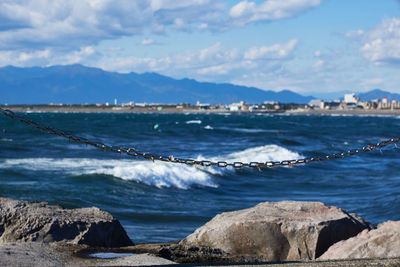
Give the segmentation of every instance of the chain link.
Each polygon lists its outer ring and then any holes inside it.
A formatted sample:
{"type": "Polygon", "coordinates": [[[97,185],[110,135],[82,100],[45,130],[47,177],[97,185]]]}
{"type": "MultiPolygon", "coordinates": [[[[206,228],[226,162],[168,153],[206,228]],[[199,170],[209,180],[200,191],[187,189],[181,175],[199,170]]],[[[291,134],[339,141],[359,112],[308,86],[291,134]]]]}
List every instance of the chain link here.
{"type": "Polygon", "coordinates": [[[235,162],[231,163],[224,161],[197,160],[191,159],[176,158],[173,156],[169,156],[155,155],[151,153],[142,152],[134,148],[125,148],[117,146],[111,146],[103,144],[103,143],[90,141],[84,138],[68,134],[58,129],[42,125],[23,116],[16,115],[13,111],[6,109],[0,108],[0,112],[5,116],[31,126],[48,133],[59,136],[78,143],[92,146],[104,150],[120,154],[125,154],[129,156],[146,159],[146,160],[159,161],[184,164],[192,166],[201,166],[208,167],[213,166],[222,168],[231,167],[238,169],[246,167],[253,168],[260,170],[265,167],[288,166],[301,165],[311,163],[317,161],[325,161],[333,159],[343,159],[344,157],[357,155],[361,152],[367,152],[385,147],[390,144],[395,144],[400,142],[400,138],[392,138],[378,143],[374,145],[367,145],[359,149],[352,149],[345,152],[339,153],[313,158],[296,159],[279,161],[255,162],[246,163],[240,162],[235,162]]]}

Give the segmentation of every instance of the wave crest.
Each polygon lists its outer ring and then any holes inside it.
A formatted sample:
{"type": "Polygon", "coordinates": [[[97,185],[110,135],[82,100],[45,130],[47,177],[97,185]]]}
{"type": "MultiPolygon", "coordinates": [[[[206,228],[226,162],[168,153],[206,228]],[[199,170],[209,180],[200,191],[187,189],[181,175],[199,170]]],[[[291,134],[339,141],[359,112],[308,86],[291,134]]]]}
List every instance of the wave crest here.
{"type": "MultiPolygon", "coordinates": [[[[126,180],[134,181],[161,188],[164,187],[174,187],[182,189],[187,189],[194,185],[213,187],[217,187],[217,184],[213,181],[213,177],[232,171],[233,169],[224,169],[201,167],[196,167],[179,164],[138,160],[127,159],[115,160],[80,158],[27,158],[25,159],[8,159],[0,164],[0,169],[18,169],[34,171],[48,171],[58,173],[66,173],[70,175],[100,174],[109,175],[126,180]]],[[[285,148],[275,145],[266,145],[251,148],[225,155],[210,158],[208,159],[214,161],[225,160],[231,162],[248,162],[255,161],[259,162],[272,161],[278,161],[290,159],[299,159],[300,155],[285,148]]],[[[204,160],[203,156],[199,156],[196,160],[204,160]]]]}
{"type": "Polygon", "coordinates": [[[300,154],[291,151],[283,147],[276,145],[263,145],[265,146],[260,146],[247,149],[242,151],[236,152],[230,154],[225,157],[228,161],[255,162],[278,161],[293,159],[298,159],[301,157],[300,154]]]}
{"type": "Polygon", "coordinates": [[[186,189],[193,185],[199,185],[213,187],[218,186],[212,180],[211,173],[183,165],[162,162],[138,161],[129,159],[113,160],[82,158],[66,158],[62,159],[46,158],[30,158],[26,159],[19,159],[5,160],[0,166],[1,169],[13,168],[34,171],[46,171],[66,173],[70,175],[101,174],[109,175],[126,180],[134,181],[158,187],[173,187],[186,189]]]}
{"type": "Polygon", "coordinates": [[[203,122],[200,120],[190,120],[185,122],[187,124],[200,124],[203,122]]]}

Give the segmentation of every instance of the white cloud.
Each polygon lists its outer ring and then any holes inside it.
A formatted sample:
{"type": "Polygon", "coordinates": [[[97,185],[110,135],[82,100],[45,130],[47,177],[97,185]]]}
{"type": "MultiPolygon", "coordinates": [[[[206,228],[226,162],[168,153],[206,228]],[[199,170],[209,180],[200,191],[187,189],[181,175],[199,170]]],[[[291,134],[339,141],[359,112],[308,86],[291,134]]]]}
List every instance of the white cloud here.
{"type": "Polygon", "coordinates": [[[198,27],[198,29],[203,30],[208,28],[209,27],[208,23],[201,23],[198,27]]]}
{"type": "Polygon", "coordinates": [[[92,63],[99,58],[99,55],[92,46],[85,46],[87,47],[82,47],[77,50],[71,51],[67,53],[60,53],[54,49],[48,48],[38,50],[26,51],[19,51],[15,50],[1,51],[0,49],[0,66],[10,65],[12,61],[12,65],[21,67],[30,66],[41,66],[60,65],[82,63],[92,63]]]}
{"type": "Polygon", "coordinates": [[[59,59],[58,58],[59,63],[57,64],[72,64],[81,63],[84,61],[88,61],[90,57],[97,55],[93,47],[91,46],[87,46],[85,47],[81,47],[78,51],[74,51],[71,53],[65,55],[59,59]]]}
{"type": "Polygon", "coordinates": [[[227,0],[189,0],[185,1],[167,0],[121,0],[117,2],[110,0],[84,0],[74,1],[52,0],[1,0],[0,5],[0,66],[12,64],[18,66],[47,66],[51,65],[80,63],[91,66],[100,67],[106,70],[124,72],[138,72],[153,71],[176,77],[191,77],[202,80],[225,82],[236,82],[249,85],[257,85],[264,88],[271,85],[271,79],[284,86],[294,88],[294,83],[284,82],[291,79],[284,71],[297,46],[296,38],[285,42],[241,49],[227,48],[220,43],[195,51],[183,51],[159,57],[142,57],[125,55],[127,51],[116,43],[98,46],[104,55],[98,54],[96,45],[105,40],[115,40],[125,36],[144,35],[136,41],[136,45],[151,45],[157,43],[151,33],[169,35],[174,31],[183,31],[187,33],[194,31],[215,31],[228,30],[234,27],[241,27],[253,22],[267,22],[292,17],[320,5],[323,0],[270,0],[259,3],[248,1],[240,1],[229,10],[227,0]],[[144,38],[149,35],[153,38],[144,38]]]}
{"type": "Polygon", "coordinates": [[[231,64],[221,64],[223,65],[218,65],[214,66],[206,67],[198,70],[197,73],[203,75],[214,74],[221,75],[225,75],[229,73],[233,68],[234,66],[231,64]]]}
{"type": "Polygon", "coordinates": [[[48,47],[57,47],[74,50],[78,47],[96,44],[102,40],[109,39],[116,39],[122,36],[130,36],[140,34],[147,30],[158,33],[163,32],[169,27],[178,30],[185,30],[192,25],[208,23],[220,17],[224,7],[223,3],[219,0],[194,0],[182,1],[154,0],[150,1],[142,0],[133,1],[123,0],[117,2],[109,0],[86,0],[74,1],[52,0],[41,0],[40,4],[34,0],[23,0],[15,1],[5,0],[0,2],[0,50],[22,49],[27,47],[41,49],[48,47]]]}
{"type": "Polygon", "coordinates": [[[361,50],[365,58],[377,64],[393,64],[397,65],[400,64],[400,18],[393,18],[391,19],[386,19],[380,24],[371,30],[364,34],[363,42],[361,50]]]}
{"type": "Polygon", "coordinates": [[[254,60],[258,60],[258,59],[262,60],[264,59],[268,60],[273,59],[280,59],[287,58],[293,51],[297,44],[297,40],[293,39],[286,43],[282,44],[275,44],[271,46],[254,47],[245,52],[244,57],[244,59],[254,60]]]}
{"type": "Polygon", "coordinates": [[[246,0],[240,2],[231,8],[229,12],[229,15],[233,24],[236,25],[243,26],[247,24],[252,22],[263,21],[270,21],[282,19],[292,17],[297,15],[310,9],[319,6],[323,0],[284,0],[286,1],[278,0],[269,0],[257,5],[255,2],[250,2],[246,0]]]}
{"type": "Polygon", "coordinates": [[[235,49],[224,49],[221,45],[219,42],[209,47],[201,50],[198,52],[196,52],[190,56],[194,61],[199,62],[203,64],[205,63],[208,64],[218,64],[223,63],[228,61],[232,61],[236,60],[239,56],[238,51],[235,49]]]}
{"type": "Polygon", "coordinates": [[[175,17],[174,22],[173,24],[175,29],[180,30],[185,30],[187,28],[187,24],[185,23],[184,19],[180,18],[176,18],[175,17]]]}
{"type": "Polygon", "coordinates": [[[360,30],[354,30],[346,32],[345,36],[349,38],[357,38],[363,35],[364,35],[365,32],[363,30],[359,29],[360,30]]]}
{"type": "Polygon", "coordinates": [[[144,46],[151,45],[155,44],[157,42],[153,39],[144,39],[139,43],[144,46]]]}
{"type": "Polygon", "coordinates": [[[314,53],[315,58],[316,57],[320,57],[321,55],[321,51],[320,50],[316,50],[314,53]]]}
{"type": "Polygon", "coordinates": [[[147,57],[143,58],[135,57],[124,57],[108,59],[94,66],[100,67],[107,70],[117,71],[127,73],[132,72],[158,72],[162,74],[174,77],[190,77],[202,80],[221,82],[232,82],[237,80],[237,77],[241,77],[245,76],[254,77],[254,73],[261,73],[279,70],[282,66],[292,55],[297,42],[296,40],[290,40],[285,43],[273,44],[268,46],[254,47],[248,50],[231,49],[227,49],[219,42],[211,46],[195,51],[184,51],[166,56],[157,58],[147,57]]]}
{"type": "Polygon", "coordinates": [[[164,33],[169,29],[181,31],[189,31],[193,29],[204,30],[226,30],[236,26],[242,26],[253,21],[271,21],[291,17],[319,5],[324,0],[269,0],[257,5],[253,2],[241,1],[229,10],[226,3],[222,0],[189,0],[185,1],[165,0],[121,0],[117,2],[110,0],[83,0],[75,1],[53,0],[2,0],[0,4],[0,50],[36,49],[41,50],[51,47],[63,50],[75,50],[80,47],[97,45],[102,40],[118,39],[123,36],[139,35],[145,32],[164,33]]]}
{"type": "Polygon", "coordinates": [[[194,0],[186,1],[166,0],[151,0],[150,3],[151,7],[154,11],[163,10],[172,10],[179,9],[190,8],[194,6],[200,7],[212,3],[211,1],[207,0],[194,0]]]}
{"type": "MultiPolygon", "coordinates": [[[[239,51],[235,49],[223,49],[219,43],[199,51],[190,51],[158,58],[119,57],[96,62],[105,55],[100,55],[95,48],[103,40],[115,40],[125,36],[156,34],[167,34],[171,31],[182,31],[189,32],[196,30],[220,31],[243,25],[252,21],[273,20],[292,16],[319,4],[321,0],[288,0],[289,4],[275,0],[270,0],[258,5],[244,0],[230,10],[225,0],[189,0],[185,1],[165,0],[121,0],[117,2],[110,0],[84,0],[74,1],[52,0],[2,0],[0,3],[0,66],[8,65],[25,66],[42,66],[79,63],[95,66],[102,66],[106,69],[116,71],[161,71],[172,73],[177,68],[181,74],[210,75],[228,75],[242,68],[247,69],[253,68],[257,60],[269,61],[285,59],[291,55],[297,41],[293,39],[287,43],[252,48],[246,51],[239,51]],[[250,13],[246,15],[246,7],[250,13]]],[[[158,43],[153,38],[143,38],[137,45],[153,45],[158,43]]],[[[119,48],[106,50],[104,53],[122,50],[119,48]]]]}
{"type": "Polygon", "coordinates": [[[313,67],[314,71],[319,72],[317,71],[321,71],[324,66],[325,62],[323,60],[319,60],[315,62],[312,67],[313,67]]]}

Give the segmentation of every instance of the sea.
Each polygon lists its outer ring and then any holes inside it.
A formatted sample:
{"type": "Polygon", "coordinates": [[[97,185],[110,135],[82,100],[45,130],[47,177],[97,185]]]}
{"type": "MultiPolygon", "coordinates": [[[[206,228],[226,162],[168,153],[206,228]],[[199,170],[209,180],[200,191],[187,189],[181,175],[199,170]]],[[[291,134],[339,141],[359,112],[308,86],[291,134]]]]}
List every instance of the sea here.
{"type": "MultiPolygon", "coordinates": [[[[138,159],[105,151],[46,133],[1,115],[0,124],[0,196],[29,201],[43,201],[69,208],[75,208],[95,206],[109,212],[120,221],[134,243],[140,243],[176,241],[185,237],[216,215],[222,212],[248,208],[265,201],[297,200],[302,201],[320,201],[328,205],[336,206],[357,214],[374,224],[389,220],[400,220],[400,148],[392,144],[382,149],[359,154],[355,156],[291,167],[276,167],[259,170],[250,168],[241,169],[209,167],[197,167],[138,159]]],[[[242,114],[203,114],[75,113],[19,113],[35,121],[87,139],[110,145],[136,148],[141,151],[168,156],[231,162],[276,161],[320,156],[345,151],[399,136],[400,116],[304,115],[287,115],[258,113],[242,114]]]]}

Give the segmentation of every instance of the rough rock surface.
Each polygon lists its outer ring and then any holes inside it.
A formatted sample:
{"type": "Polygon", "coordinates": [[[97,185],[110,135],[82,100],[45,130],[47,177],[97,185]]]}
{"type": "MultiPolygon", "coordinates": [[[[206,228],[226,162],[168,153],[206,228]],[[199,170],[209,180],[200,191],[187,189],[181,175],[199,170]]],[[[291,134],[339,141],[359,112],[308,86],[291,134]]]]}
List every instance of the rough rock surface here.
{"type": "Polygon", "coordinates": [[[340,259],[363,258],[377,258],[400,257],[400,221],[389,221],[378,225],[378,229],[370,230],[371,231],[365,230],[356,236],[346,240],[338,242],[329,248],[319,259],[329,260],[330,259],[340,259]]]}
{"type": "Polygon", "coordinates": [[[35,203],[4,198],[0,198],[0,244],[15,241],[48,243],[61,241],[72,244],[85,244],[90,246],[107,247],[118,247],[131,245],[133,244],[118,220],[112,217],[112,215],[97,208],[64,209],[60,206],[50,205],[44,202],[39,203],[35,203]]]}
{"type": "Polygon", "coordinates": [[[233,256],[256,256],[259,260],[270,261],[301,260],[310,260],[318,258],[333,244],[356,235],[364,229],[372,229],[371,225],[355,215],[335,207],[329,207],[319,202],[281,201],[283,202],[267,202],[261,203],[254,207],[247,209],[219,214],[210,221],[180,242],[179,245],[187,247],[208,247],[221,250],[233,256]]]}
{"type": "MultiPolygon", "coordinates": [[[[127,251],[126,252],[133,255],[113,258],[98,258],[88,257],[88,255],[80,255],[80,251],[87,249],[87,246],[83,245],[72,245],[58,242],[54,243],[26,242],[18,242],[14,243],[8,243],[0,244],[0,266],[53,266],[140,266],[167,265],[174,264],[174,262],[152,255],[142,253],[138,254],[127,251]]],[[[93,247],[91,252],[106,252],[104,251],[96,251],[93,247]]],[[[117,253],[122,253],[119,251],[113,251],[117,253]]],[[[112,252],[113,248],[109,250],[112,252]]]]}

